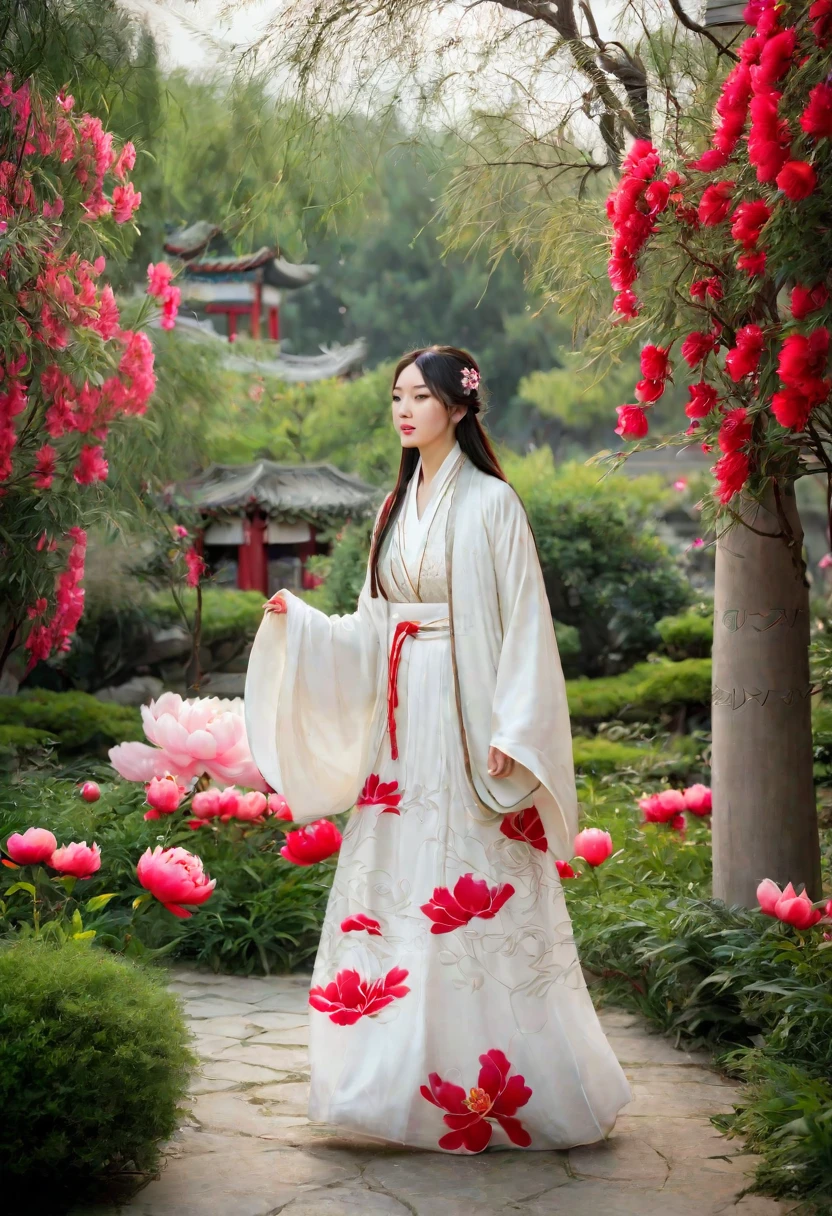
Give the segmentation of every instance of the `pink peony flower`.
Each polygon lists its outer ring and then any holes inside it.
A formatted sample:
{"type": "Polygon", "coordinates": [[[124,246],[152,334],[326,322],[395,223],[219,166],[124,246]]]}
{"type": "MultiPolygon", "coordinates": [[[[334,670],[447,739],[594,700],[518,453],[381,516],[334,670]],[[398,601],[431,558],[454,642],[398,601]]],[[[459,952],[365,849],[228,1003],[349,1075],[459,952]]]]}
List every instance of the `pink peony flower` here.
{"type": "Polygon", "coordinates": [[[86,801],[91,803],[100,800],[100,787],[95,781],[88,781],[83,783],[80,790],[82,798],[86,801]]]}
{"type": "Polygon", "coordinates": [[[694,784],[683,791],[686,810],[698,816],[706,816],[712,812],[712,796],[710,788],[701,784],[694,784]]]}
{"type": "Polygon", "coordinates": [[[80,485],[90,484],[96,481],[103,481],[107,479],[108,473],[108,464],[103,455],[103,450],[100,445],[86,445],[82,446],[78,463],[73,474],[75,481],[80,485]]]}
{"type": "Polygon", "coordinates": [[[775,914],[781,921],[801,930],[811,927],[821,919],[822,914],[821,910],[814,907],[805,889],[801,892],[799,896],[795,894],[792,884],[790,882],[776,903],[774,910],[775,914]]]}
{"type": "Polygon", "coordinates": [[[142,196],[140,192],[136,192],[132,184],[129,182],[124,185],[119,185],[114,188],[112,197],[113,217],[118,224],[122,224],[132,219],[133,215],[140,205],[142,196]]]}
{"type": "Polygon", "coordinates": [[[783,893],[777,884],[770,879],[764,879],[758,886],[756,893],[761,910],[767,915],[774,917],[776,914],[775,909],[777,904],[783,893]]]}
{"type": "Polygon", "coordinates": [[[284,846],[280,850],[281,855],[288,861],[297,865],[306,865],[317,864],[339,851],[342,841],[341,833],[333,823],[326,819],[320,819],[287,834],[284,846]]]}
{"type": "Polygon", "coordinates": [[[613,852],[613,843],[610,834],[602,829],[594,828],[588,828],[578,833],[573,844],[574,854],[584,859],[591,867],[596,867],[602,864],[613,852]]]}
{"type": "Polygon", "coordinates": [[[167,773],[161,778],[153,778],[148,785],[146,791],[146,801],[152,809],[144,814],[144,819],[149,820],[158,819],[161,814],[171,814],[179,807],[186,793],[186,788],[178,783],[175,777],[167,773]]]}
{"type": "Polygon", "coordinates": [[[113,174],[120,180],[123,181],[128,173],[134,168],[136,159],[136,152],[134,144],[129,140],[123,147],[112,169],[113,174]]]}
{"type": "Polygon", "coordinates": [[[257,823],[262,823],[268,808],[267,798],[264,793],[257,791],[251,791],[239,797],[235,814],[235,818],[242,822],[257,823]]]}
{"type": "Polygon", "coordinates": [[[71,875],[81,879],[86,879],[99,870],[101,863],[99,846],[94,842],[90,847],[85,841],[78,843],[71,843],[55,850],[48,862],[49,866],[61,873],[71,875]]]}
{"type": "Polygon", "coordinates": [[[23,834],[15,833],[10,836],[6,843],[6,851],[11,859],[19,865],[33,865],[49,861],[57,846],[57,841],[52,832],[42,828],[30,827],[23,834]]]}
{"type": "Polygon", "coordinates": [[[148,848],[137,864],[137,876],[140,884],[154,896],[169,911],[179,918],[188,918],[193,914],[181,905],[200,905],[208,900],[212,894],[216,883],[204,873],[202,860],[181,847],[164,849],[159,845],[152,851],[148,848]]]}
{"type": "Polygon", "coordinates": [[[109,750],[110,761],[122,777],[128,780],[147,782],[168,772],[184,781],[206,774],[218,782],[237,782],[246,788],[264,790],[265,784],[252,759],[247,741],[241,700],[234,701],[215,698],[198,698],[187,701],[177,694],[168,692],[141,709],[145,733],[152,746],[138,742],[123,743],[109,750]]]}
{"type": "Polygon", "coordinates": [[[268,797],[268,807],[271,814],[277,818],[286,821],[293,821],[292,813],[285,798],[281,795],[276,793],[271,793],[268,797]]]}
{"type": "Polygon", "coordinates": [[[173,270],[165,261],[156,264],[150,263],[147,268],[147,275],[148,281],[147,294],[160,299],[164,297],[173,277],[173,270]]]}

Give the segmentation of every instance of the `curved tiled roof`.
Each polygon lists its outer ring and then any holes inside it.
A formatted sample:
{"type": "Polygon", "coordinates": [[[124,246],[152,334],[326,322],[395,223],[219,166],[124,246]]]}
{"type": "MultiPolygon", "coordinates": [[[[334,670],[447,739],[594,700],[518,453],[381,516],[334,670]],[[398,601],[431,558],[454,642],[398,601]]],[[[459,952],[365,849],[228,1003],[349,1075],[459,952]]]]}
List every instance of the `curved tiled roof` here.
{"type": "Polygon", "coordinates": [[[211,513],[235,514],[257,507],[271,517],[326,520],[364,515],[376,509],[384,492],[328,463],[291,465],[264,459],[248,465],[230,465],[214,464],[202,473],[175,486],[172,497],[193,507],[211,513]]]}

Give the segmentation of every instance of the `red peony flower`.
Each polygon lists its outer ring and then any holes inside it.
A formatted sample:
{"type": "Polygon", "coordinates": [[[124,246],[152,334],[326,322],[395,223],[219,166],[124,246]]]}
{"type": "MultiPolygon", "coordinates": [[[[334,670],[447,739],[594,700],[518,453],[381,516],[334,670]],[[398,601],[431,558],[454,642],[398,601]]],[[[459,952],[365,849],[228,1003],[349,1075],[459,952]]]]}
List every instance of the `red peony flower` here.
{"type": "Polygon", "coordinates": [[[399,790],[397,781],[381,782],[378,774],[371,774],[366,780],[361,792],[356,801],[356,806],[380,806],[379,814],[388,812],[395,814],[400,814],[399,804],[403,795],[399,790]]]}
{"type": "Polygon", "coordinates": [[[707,186],[704,191],[698,207],[698,217],[703,226],[715,226],[723,222],[727,217],[731,204],[731,198],[735,185],[735,181],[723,181],[707,186]]]}
{"type": "Polygon", "coordinates": [[[436,887],[430,901],[420,906],[420,910],[432,921],[431,934],[441,934],[451,932],[462,925],[468,924],[472,918],[492,919],[514,893],[515,889],[510,883],[503,883],[490,888],[484,879],[475,879],[472,873],[467,873],[457,880],[452,894],[447,887],[436,887]]]}
{"type": "Polygon", "coordinates": [[[309,993],[309,1003],[314,1009],[327,1014],[332,1022],[338,1025],[352,1025],[363,1016],[374,1017],[394,1000],[404,997],[411,990],[402,983],[408,976],[408,970],[394,967],[382,978],[374,981],[364,980],[356,970],[341,970],[329,984],[313,987],[309,993]]]}
{"type": "Polygon", "coordinates": [[[474,1153],[483,1151],[489,1143],[493,1132],[492,1121],[497,1122],[503,1129],[512,1143],[521,1147],[529,1147],[532,1138],[515,1116],[518,1108],[527,1104],[532,1094],[522,1075],[509,1076],[512,1066],[502,1051],[493,1049],[479,1057],[481,1066],[477,1085],[466,1092],[463,1087],[442,1080],[438,1073],[430,1073],[427,1085],[420,1086],[420,1092],[424,1098],[446,1113],[442,1120],[452,1130],[438,1140],[439,1148],[451,1150],[461,1149],[474,1153]]]}
{"type": "Polygon", "coordinates": [[[695,281],[691,286],[690,293],[692,297],[704,302],[706,297],[717,301],[723,298],[723,289],[721,281],[718,276],[712,276],[705,279],[695,281]]]}
{"type": "Polygon", "coordinates": [[[596,867],[602,864],[613,852],[613,842],[610,834],[602,829],[594,828],[587,828],[577,834],[573,843],[574,854],[586,860],[590,866],[596,867]]]}
{"type": "Polygon", "coordinates": [[[643,409],[635,404],[615,407],[618,417],[618,425],[615,429],[615,433],[625,439],[641,439],[647,434],[649,429],[647,417],[643,409]]]}
{"type": "Polygon", "coordinates": [[[717,334],[694,331],[686,337],[682,344],[681,351],[682,356],[692,369],[703,361],[707,355],[717,348],[719,344],[719,338],[717,334]]]}
{"type": "Polygon", "coordinates": [[[767,257],[765,252],[760,251],[758,252],[748,252],[741,255],[737,261],[737,268],[747,273],[750,277],[754,277],[763,275],[766,267],[767,257]]]}
{"type": "Polygon", "coordinates": [[[825,285],[821,283],[810,289],[799,286],[794,287],[791,294],[790,305],[793,317],[797,320],[803,320],[810,314],[823,308],[829,300],[829,293],[825,285]]]}
{"type": "Polygon", "coordinates": [[[718,397],[716,389],[702,380],[688,388],[690,399],[685,408],[686,415],[692,419],[701,419],[707,416],[716,405],[718,397]]]}
{"type": "Polygon", "coordinates": [[[813,193],[817,185],[817,175],[812,165],[805,161],[789,160],[783,166],[776,178],[776,186],[784,192],[791,201],[801,201],[813,193]]]}
{"type": "Polygon", "coordinates": [[[812,24],[814,37],[819,46],[825,47],[832,38],[832,0],[814,0],[809,9],[809,18],[812,24]]]}
{"type": "Polygon", "coordinates": [[[360,931],[366,931],[369,935],[378,936],[382,936],[380,922],[362,913],[349,916],[342,921],[340,927],[343,932],[360,931]]]}
{"type": "Polygon", "coordinates": [[[817,140],[832,137],[832,85],[826,82],[821,82],[810,91],[808,102],[800,119],[800,124],[805,133],[817,140]]]}
{"type": "Polygon", "coordinates": [[[772,413],[780,425],[795,431],[803,431],[814,403],[797,389],[787,388],[773,394],[771,402],[772,413]]]}
{"type": "Polygon", "coordinates": [[[648,344],[642,349],[640,357],[640,368],[643,376],[647,379],[653,381],[662,381],[668,378],[670,370],[668,349],[662,348],[652,344],[648,344]]]}
{"type": "Polygon", "coordinates": [[[726,453],[738,452],[751,438],[752,422],[749,418],[746,409],[741,407],[730,411],[725,417],[720,427],[718,438],[719,448],[726,453]]]}
{"type": "Polygon", "coordinates": [[[733,238],[741,244],[746,249],[750,249],[755,246],[760,236],[762,228],[771,216],[771,210],[763,200],[754,200],[742,203],[737,207],[733,215],[731,231],[733,238]]]}
{"type": "Polygon", "coordinates": [[[662,396],[665,389],[665,380],[653,380],[644,378],[638,381],[635,387],[635,394],[638,401],[647,404],[652,404],[662,396]]]}
{"type": "Polygon", "coordinates": [[[627,289],[618,293],[615,297],[613,303],[613,311],[628,319],[635,318],[638,314],[638,299],[632,290],[627,289]]]}
{"type": "Polygon", "coordinates": [[[548,845],[543,824],[536,806],[532,806],[503,816],[500,829],[501,833],[510,839],[523,841],[538,851],[547,852],[548,845]]]}
{"type": "Polygon", "coordinates": [[[685,809],[691,813],[701,817],[709,815],[712,810],[712,794],[709,787],[698,783],[684,789],[683,794],[685,805],[685,809]]]}
{"type": "Polygon", "coordinates": [[[736,346],[727,353],[726,360],[726,368],[732,380],[737,384],[743,377],[756,371],[764,345],[764,337],[761,329],[756,323],[742,327],[737,333],[736,346]]]}
{"type": "Polygon", "coordinates": [[[731,452],[723,455],[712,469],[718,483],[718,498],[724,504],[728,503],[734,495],[740,491],[745,484],[750,473],[750,460],[747,454],[740,452],[731,452]]]}
{"type": "Polygon", "coordinates": [[[821,910],[814,907],[805,889],[798,896],[795,892],[793,886],[789,883],[776,903],[774,909],[774,915],[783,922],[802,930],[808,929],[818,922],[822,916],[821,910]]]}
{"type": "Polygon", "coordinates": [[[287,833],[284,844],[279,851],[285,859],[297,865],[308,865],[315,864],[328,858],[339,850],[342,842],[341,834],[335,825],[327,819],[321,819],[296,830],[287,833]]]}

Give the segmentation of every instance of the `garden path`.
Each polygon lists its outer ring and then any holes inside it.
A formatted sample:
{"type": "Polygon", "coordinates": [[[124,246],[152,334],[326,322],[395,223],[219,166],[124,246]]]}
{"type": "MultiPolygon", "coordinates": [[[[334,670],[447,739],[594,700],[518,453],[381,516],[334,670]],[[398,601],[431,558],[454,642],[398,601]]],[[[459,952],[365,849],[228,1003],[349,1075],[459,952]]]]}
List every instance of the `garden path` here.
{"type": "Polygon", "coordinates": [[[610,1141],[565,1152],[497,1152],[468,1157],[393,1148],[307,1122],[307,976],[260,978],[220,976],[180,967],[172,970],[171,987],[182,997],[203,1066],[192,1088],[191,1111],[167,1151],[167,1164],[158,1177],[119,1209],[86,1208],[74,1216],[219,1216],[552,1216],[713,1216],[735,1212],[739,1216],[785,1216],[787,1205],[751,1195],[733,1204],[754,1159],[738,1154],[738,1142],[720,1138],[707,1116],[730,1109],[734,1086],[711,1070],[704,1055],[675,1050],[665,1038],[649,1033],[635,1016],[619,1010],[602,1011],[601,1020],[631,1083],[635,1099],[620,1115],[610,1141]]]}

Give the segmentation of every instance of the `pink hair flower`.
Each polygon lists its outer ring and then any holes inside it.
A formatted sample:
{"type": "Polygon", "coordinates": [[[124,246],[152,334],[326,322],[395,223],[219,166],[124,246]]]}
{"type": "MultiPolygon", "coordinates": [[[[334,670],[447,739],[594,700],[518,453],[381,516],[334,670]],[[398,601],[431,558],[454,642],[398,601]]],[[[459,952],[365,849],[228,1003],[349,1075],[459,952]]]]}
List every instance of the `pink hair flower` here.
{"type": "Polygon", "coordinates": [[[461,377],[464,395],[466,395],[478,389],[480,381],[480,374],[475,368],[462,368],[461,377]]]}

